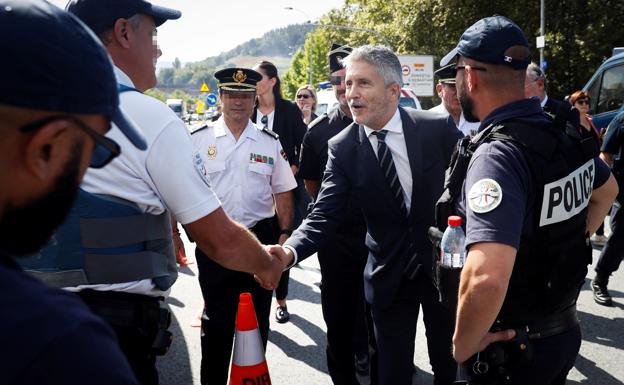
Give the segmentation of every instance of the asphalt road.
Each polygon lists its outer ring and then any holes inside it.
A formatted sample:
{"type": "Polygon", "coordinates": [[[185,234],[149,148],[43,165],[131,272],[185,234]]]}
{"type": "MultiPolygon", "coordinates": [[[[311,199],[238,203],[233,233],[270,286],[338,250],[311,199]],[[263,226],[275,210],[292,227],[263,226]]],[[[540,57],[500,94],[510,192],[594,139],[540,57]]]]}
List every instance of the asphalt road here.
{"type": "MultiPolygon", "coordinates": [[[[325,325],[321,314],[319,285],[321,276],[316,258],[312,257],[303,262],[300,267],[294,268],[291,273],[288,307],[292,315],[290,323],[278,324],[272,319],[270,336],[266,356],[273,385],[293,384],[304,385],[331,384],[325,361],[325,325]]],[[[610,308],[598,305],[593,301],[589,281],[594,276],[591,268],[579,299],[578,309],[583,331],[583,343],[574,368],[568,378],[568,384],[613,385],[624,384],[624,292],[624,273],[621,268],[612,278],[609,288],[614,300],[614,307],[610,308]]],[[[159,359],[160,384],[165,385],[199,384],[200,350],[200,328],[191,326],[197,322],[203,303],[197,280],[196,263],[181,269],[180,278],[173,288],[168,302],[174,314],[172,329],[175,336],[173,345],[168,354],[159,359]]],[[[433,384],[425,343],[424,328],[420,319],[416,341],[415,364],[420,368],[413,384],[424,385],[433,384]]],[[[194,245],[185,240],[188,258],[194,260],[194,245]]],[[[598,251],[594,250],[594,263],[598,256],[598,251]]]]}

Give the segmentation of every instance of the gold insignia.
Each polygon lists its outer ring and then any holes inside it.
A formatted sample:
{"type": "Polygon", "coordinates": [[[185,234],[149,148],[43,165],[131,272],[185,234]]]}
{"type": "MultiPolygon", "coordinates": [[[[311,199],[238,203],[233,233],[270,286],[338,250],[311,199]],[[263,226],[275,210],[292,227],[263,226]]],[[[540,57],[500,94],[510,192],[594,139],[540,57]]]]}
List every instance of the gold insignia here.
{"type": "Polygon", "coordinates": [[[216,159],[217,151],[216,146],[214,145],[210,145],[208,149],[207,154],[209,160],[213,160],[216,159]]]}
{"type": "Polygon", "coordinates": [[[235,74],[233,76],[233,80],[237,82],[237,83],[241,83],[245,81],[247,78],[247,77],[242,70],[237,70],[235,74]]]}

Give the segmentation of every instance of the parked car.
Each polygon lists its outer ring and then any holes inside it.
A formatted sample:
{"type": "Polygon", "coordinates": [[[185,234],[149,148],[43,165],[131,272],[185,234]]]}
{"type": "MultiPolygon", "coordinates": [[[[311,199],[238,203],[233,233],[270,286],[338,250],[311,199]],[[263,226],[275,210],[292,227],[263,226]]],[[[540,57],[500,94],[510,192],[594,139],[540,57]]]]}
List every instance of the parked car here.
{"type": "Polygon", "coordinates": [[[401,88],[401,96],[399,102],[400,106],[413,108],[418,110],[422,109],[421,105],[414,91],[408,88],[401,88]]]}
{"type": "Polygon", "coordinates": [[[614,48],[612,56],[601,65],[583,88],[590,96],[590,108],[589,112],[592,116],[593,122],[598,129],[606,128],[618,112],[624,109],[624,46],[618,48],[614,48]]]}

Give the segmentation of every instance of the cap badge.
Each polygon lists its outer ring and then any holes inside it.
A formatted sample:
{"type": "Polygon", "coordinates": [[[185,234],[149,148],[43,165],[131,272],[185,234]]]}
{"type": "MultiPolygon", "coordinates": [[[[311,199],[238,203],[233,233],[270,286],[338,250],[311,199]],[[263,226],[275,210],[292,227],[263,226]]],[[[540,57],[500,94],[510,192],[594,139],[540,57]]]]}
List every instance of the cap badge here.
{"type": "Polygon", "coordinates": [[[505,56],[504,59],[505,62],[511,63],[512,61],[512,57],[508,56],[505,56]]]}
{"type": "Polygon", "coordinates": [[[238,83],[242,83],[246,81],[247,77],[243,71],[241,70],[237,70],[235,74],[233,76],[233,80],[237,82],[238,83]]]}
{"type": "Polygon", "coordinates": [[[486,178],[487,179],[482,179],[473,184],[468,193],[468,200],[470,209],[476,213],[486,213],[495,209],[502,202],[502,190],[498,182],[492,179],[486,178]]]}
{"type": "Polygon", "coordinates": [[[209,160],[213,160],[216,159],[217,152],[216,145],[211,145],[208,147],[207,156],[209,160]]]}

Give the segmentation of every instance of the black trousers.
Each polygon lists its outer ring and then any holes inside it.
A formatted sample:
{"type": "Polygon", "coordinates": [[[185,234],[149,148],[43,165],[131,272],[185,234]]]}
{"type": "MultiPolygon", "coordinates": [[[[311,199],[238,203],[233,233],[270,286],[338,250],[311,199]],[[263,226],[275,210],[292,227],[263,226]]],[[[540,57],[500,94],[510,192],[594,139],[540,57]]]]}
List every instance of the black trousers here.
{"type": "Polygon", "coordinates": [[[618,269],[624,255],[624,210],[622,210],[621,203],[617,201],[615,201],[612,207],[610,221],[611,229],[611,233],[605,245],[602,250],[595,268],[596,272],[604,276],[608,276],[618,269]]]}
{"type": "MultiPolygon", "coordinates": [[[[293,229],[297,229],[306,216],[307,208],[310,202],[310,198],[304,187],[303,179],[296,177],[297,186],[293,191],[293,198],[294,212],[292,226],[293,229]]],[[[275,290],[276,300],[284,300],[288,297],[289,275],[290,269],[283,272],[277,287],[275,290]]]]}
{"type": "Polygon", "coordinates": [[[452,342],[452,336],[454,328],[454,314],[438,302],[438,293],[431,280],[421,272],[412,281],[403,276],[399,290],[394,300],[390,305],[381,307],[372,306],[372,312],[377,346],[379,385],[411,385],[414,367],[413,362],[417,321],[420,307],[422,306],[429,356],[434,375],[434,385],[450,385],[455,379],[457,366],[451,354],[452,342]]]}
{"type": "MultiPolygon", "coordinates": [[[[365,246],[363,237],[346,237],[339,234],[333,241],[317,252],[322,275],[321,290],[321,302],[323,315],[327,328],[327,345],[326,349],[328,370],[334,385],[358,385],[355,369],[355,353],[368,352],[369,348],[369,336],[367,320],[371,320],[364,296],[363,281],[363,273],[368,253],[365,246]]],[[[374,338],[371,333],[371,344],[374,345],[374,338]]]]}
{"type": "MultiPolygon", "coordinates": [[[[239,272],[227,269],[210,260],[198,247],[196,252],[199,274],[199,281],[205,303],[204,316],[202,320],[201,348],[202,352],[200,379],[202,385],[210,384],[227,385],[235,328],[235,321],[239,300],[240,293],[251,292],[264,348],[266,349],[269,329],[269,318],[272,295],[272,291],[266,290],[259,286],[251,274],[239,272]]],[[[263,244],[275,244],[278,240],[278,230],[277,219],[273,217],[259,222],[251,230],[263,244]]]]}
{"type": "Polygon", "coordinates": [[[156,367],[156,356],[151,348],[158,329],[158,321],[145,315],[147,310],[152,316],[155,310],[159,308],[161,299],[142,295],[108,291],[102,292],[91,290],[85,290],[78,293],[81,298],[93,312],[99,316],[110,325],[116,334],[120,347],[139,382],[143,385],[158,385],[158,373],[156,367]]]}

